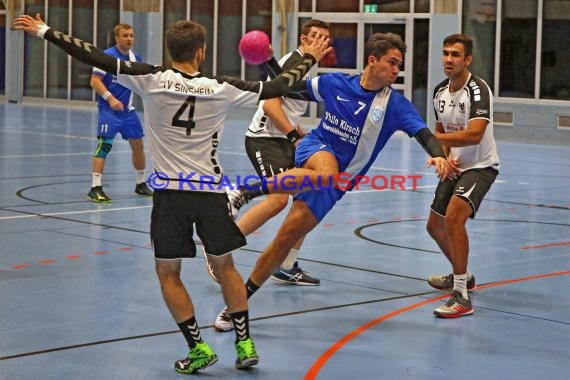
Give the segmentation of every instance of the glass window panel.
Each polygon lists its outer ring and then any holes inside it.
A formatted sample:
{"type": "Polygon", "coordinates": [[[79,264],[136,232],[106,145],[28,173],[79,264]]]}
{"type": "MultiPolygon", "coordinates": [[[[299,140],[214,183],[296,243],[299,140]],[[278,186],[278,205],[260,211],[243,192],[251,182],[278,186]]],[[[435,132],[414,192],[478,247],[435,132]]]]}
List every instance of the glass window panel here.
{"type": "MultiPolygon", "coordinates": [[[[31,36],[26,33],[25,35],[24,76],[24,86],[23,95],[26,96],[43,97],[44,75],[44,70],[43,66],[44,58],[44,41],[40,39],[31,36]]],[[[45,15],[44,5],[31,4],[26,6],[25,11],[26,14],[34,15],[38,13],[45,15]]]]}
{"type": "Polygon", "coordinates": [[[103,50],[107,49],[115,44],[114,33],[113,28],[119,23],[120,17],[119,13],[120,5],[120,0],[99,0],[97,10],[97,37],[96,46],[103,50]]]}
{"type": "Polygon", "coordinates": [[[360,12],[359,5],[359,0],[345,0],[341,1],[321,0],[316,0],[316,11],[319,12],[360,12]]]}
{"type": "Polygon", "coordinates": [[[567,67],[570,60],[570,1],[550,0],[544,0],[542,40],[541,62],[540,97],[546,99],[570,100],[570,72],[567,67]]]}
{"type": "MultiPolygon", "coordinates": [[[[265,31],[270,38],[270,42],[272,37],[271,33],[272,29],[272,0],[247,0],[246,19],[246,31],[255,30],[253,29],[265,31]]],[[[266,76],[258,66],[246,65],[245,72],[245,80],[255,80],[266,79],[266,76]]]]}
{"type": "MultiPolygon", "coordinates": [[[[178,0],[164,0],[164,12],[163,19],[164,31],[168,30],[169,27],[177,21],[186,19],[186,14],[187,10],[186,8],[187,2],[178,0]]],[[[171,63],[171,58],[168,52],[167,45],[166,47],[165,33],[163,33],[163,64],[168,65],[171,63]]],[[[209,29],[207,33],[211,33],[209,29]]]]}
{"type": "Polygon", "coordinates": [[[388,13],[405,13],[410,12],[410,0],[378,0],[370,1],[366,0],[365,3],[377,4],[377,12],[388,13]]]}
{"type": "Polygon", "coordinates": [[[219,10],[218,36],[222,36],[218,39],[217,58],[217,74],[229,75],[237,77],[241,77],[241,57],[238,52],[239,41],[242,35],[242,29],[241,25],[242,21],[242,2],[235,0],[226,0],[227,2],[219,10]]]}
{"type": "Polygon", "coordinates": [[[474,38],[473,57],[473,61],[470,67],[471,71],[485,80],[492,90],[494,87],[495,53],[496,9],[496,3],[490,2],[482,2],[479,0],[463,0],[463,15],[462,24],[464,33],[474,38]]]}
{"type": "MultiPolygon", "coordinates": [[[[67,99],[67,82],[68,56],[64,51],[52,44],[48,44],[47,51],[47,98],[58,98],[67,99]]],[[[53,26],[60,31],[67,33],[69,30],[68,4],[62,4],[62,1],[50,1],[48,5],[47,19],[47,23],[53,26]]]]}
{"type": "MultiPolygon", "coordinates": [[[[5,50],[5,45],[3,42],[0,46],[0,94],[5,94],[5,63],[6,59],[5,50]]],[[[0,14],[0,41],[5,41],[6,35],[6,17],[4,14],[0,14]]]]}
{"type": "MultiPolygon", "coordinates": [[[[72,32],[73,36],[89,42],[93,42],[94,13],[93,4],[90,2],[74,2],[73,13],[73,21],[72,32]]],[[[92,100],[92,91],[89,83],[92,71],[92,67],[73,59],[71,62],[71,99],[88,100],[92,100]]]]}
{"type": "Polygon", "coordinates": [[[312,0],[299,0],[299,12],[312,12],[312,0]]]}
{"type": "Polygon", "coordinates": [[[429,13],[430,9],[430,1],[428,0],[415,0],[415,7],[414,9],[415,13],[429,13]]]}
{"type": "Polygon", "coordinates": [[[432,93],[427,88],[428,66],[425,62],[428,62],[429,40],[425,37],[429,36],[429,19],[416,19],[414,22],[414,35],[413,58],[412,101],[422,118],[426,119],[427,111],[427,101],[428,93],[432,93]]]}
{"type": "Polygon", "coordinates": [[[329,23],[329,31],[332,37],[332,45],[335,49],[336,61],[336,65],[331,67],[339,68],[356,69],[357,61],[356,49],[357,43],[357,24],[353,23],[329,23]]]}
{"type": "Polygon", "coordinates": [[[192,0],[190,7],[191,16],[190,19],[203,25],[206,29],[206,58],[200,69],[203,73],[213,74],[213,58],[214,50],[213,52],[214,12],[214,1],[192,0]]]}
{"type": "Polygon", "coordinates": [[[499,95],[505,97],[528,98],[534,98],[535,65],[537,25],[537,14],[538,2],[534,0],[503,0],[502,16],[500,77],[499,81],[499,95]]]}

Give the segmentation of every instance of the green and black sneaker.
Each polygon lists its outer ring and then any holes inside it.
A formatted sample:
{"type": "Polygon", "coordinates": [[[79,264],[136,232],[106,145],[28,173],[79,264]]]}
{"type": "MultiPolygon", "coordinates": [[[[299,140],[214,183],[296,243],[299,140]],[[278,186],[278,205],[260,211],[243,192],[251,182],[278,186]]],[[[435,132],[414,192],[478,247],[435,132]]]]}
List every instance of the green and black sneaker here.
{"type": "Polygon", "coordinates": [[[111,203],[112,201],[105,193],[102,188],[102,186],[96,186],[91,188],[87,196],[91,201],[99,203],[111,203]]]}
{"type": "Polygon", "coordinates": [[[235,367],[238,369],[246,369],[251,367],[255,365],[259,362],[259,357],[256,352],[253,340],[251,338],[245,339],[247,340],[238,341],[235,345],[238,356],[236,360],[235,367]]]}
{"type": "Polygon", "coordinates": [[[196,344],[189,352],[187,357],[181,360],[175,361],[175,368],[176,372],[184,374],[191,374],[198,370],[204,369],[214,364],[218,361],[218,357],[206,342],[196,344]]]}

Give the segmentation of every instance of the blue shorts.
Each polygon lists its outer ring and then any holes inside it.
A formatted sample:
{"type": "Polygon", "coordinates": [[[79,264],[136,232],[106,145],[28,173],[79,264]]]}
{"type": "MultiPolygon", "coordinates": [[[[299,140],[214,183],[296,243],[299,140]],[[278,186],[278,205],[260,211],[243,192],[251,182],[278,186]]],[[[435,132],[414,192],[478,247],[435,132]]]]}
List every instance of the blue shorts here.
{"type": "Polygon", "coordinates": [[[142,125],[135,111],[127,112],[117,112],[110,110],[99,110],[98,119],[98,126],[97,137],[114,138],[119,132],[124,140],[133,139],[140,139],[144,137],[142,125]]]}
{"type": "MultiPolygon", "coordinates": [[[[314,191],[310,191],[294,195],[294,200],[304,201],[319,223],[334,206],[344,195],[346,191],[335,187],[330,189],[314,191]]],[[[315,153],[319,151],[326,151],[336,156],[335,152],[326,144],[313,134],[309,134],[302,138],[297,146],[295,154],[295,159],[296,167],[302,167],[309,158],[315,153]]]]}

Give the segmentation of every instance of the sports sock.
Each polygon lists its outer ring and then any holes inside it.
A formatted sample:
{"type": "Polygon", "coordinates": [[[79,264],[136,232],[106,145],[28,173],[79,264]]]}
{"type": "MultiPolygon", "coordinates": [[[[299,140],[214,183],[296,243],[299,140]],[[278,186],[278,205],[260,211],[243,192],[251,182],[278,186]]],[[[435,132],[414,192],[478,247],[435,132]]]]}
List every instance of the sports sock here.
{"type": "Polygon", "coordinates": [[[191,348],[195,347],[197,343],[202,343],[203,341],[195,316],[193,316],[186,321],[178,324],[179,328],[183,334],[187,342],[189,347],[191,348]]]}
{"type": "Polygon", "coordinates": [[[467,274],[458,275],[454,274],[454,285],[453,290],[461,292],[463,298],[468,299],[469,299],[467,289],[467,274]]]}
{"type": "Polygon", "coordinates": [[[234,312],[230,313],[231,318],[233,323],[236,336],[235,344],[239,341],[246,340],[250,337],[249,332],[249,317],[248,310],[242,310],[244,311],[234,312]]]}
{"type": "Polygon", "coordinates": [[[92,187],[102,186],[102,173],[97,173],[93,172],[92,175],[92,187]]]}
{"type": "Polygon", "coordinates": [[[145,174],[145,170],[136,170],[136,184],[140,184],[141,183],[146,182],[145,174]]]}
{"type": "Polygon", "coordinates": [[[289,270],[293,268],[295,263],[297,260],[297,258],[299,250],[297,249],[291,249],[288,255],[281,265],[280,267],[285,270],[289,270]]]}
{"type": "Polygon", "coordinates": [[[245,285],[248,299],[259,289],[259,288],[260,287],[253,283],[251,279],[248,279],[245,285]]]}

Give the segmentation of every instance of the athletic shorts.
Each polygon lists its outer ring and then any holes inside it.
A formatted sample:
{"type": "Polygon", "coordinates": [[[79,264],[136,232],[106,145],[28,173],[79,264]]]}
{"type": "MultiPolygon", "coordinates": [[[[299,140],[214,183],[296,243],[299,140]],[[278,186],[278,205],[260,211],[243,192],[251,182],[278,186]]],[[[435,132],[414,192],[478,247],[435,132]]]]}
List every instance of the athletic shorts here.
{"type": "Polygon", "coordinates": [[[135,111],[127,112],[117,112],[110,110],[99,110],[98,117],[98,128],[97,137],[115,138],[116,134],[119,132],[124,140],[133,139],[140,139],[144,137],[143,128],[141,123],[135,111]]]}
{"type": "Polygon", "coordinates": [[[471,218],[474,218],[477,211],[483,199],[498,175],[498,171],[489,167],[482,169],[471,169],[463,172],[459,178],[453,181],[447,179],[443,182],[439,183],[436,189],[433,202],[431,206],[432,211],[439,215],[444,216],[447,208],[452,196],[456,195],[468,202],[472,209],[471,218]]]}
{"type": "Polygon", "coordinates": [[[346,192],[345,190],[341,190],[335,187],[330,189],[323,190],[311,191],[300,193],[294,195],[294,201],[303,201],[311,211],[318,223],[323,219],[334,206],[338,200],[342,198],[346,192]]]}
{"type": "Polygon", "coordinates": [[[228,199],[226,193],[217,193],[193,191],[163,190],[155,190],[153,197],[153,204],[150,233],[156,259],[171,259],[196,257],[196,246],[193,238],[194,226],[197,234],[209,254],[219,256],[246,245],[246,239],[230,215],[228,199]]]}
{"type": "MultiPolygon", "coordinates": [[[[332,154],[337,157],[334,151],[328,145],[324,143],[313,133],[310,133],[301,139],[296,148],[295,155],[295,166],[300,168],[304,166],[307,160],[314,154],[319,151],[326,151],[332,154]]],[[[342,171],[344,168],[338,168],[342,171]]]]}
{"type": "Polygon", "coordinates": [[[267,178],[294,167],[295,147],[288,139],[282,138],[277,138],[263,137],[253,138],[246,135],[245,142],[246,151],[251,162],[254,167],[257,174],[260,178],[267,178]]]}
{"type": "MultiPolygon", "coordinates": [[[[346,192],[335,187],[330,189],[304,192],[294,195],[294,200],[304,201],[319,223],[334,206],[338,200],[342,198],[346,192]]],[[[297,146],[295,154],[295,163],[296,167],[303,167],[307,160],[315,153],[319,151],[326,151],[336,156],[334,151],[327,145],[322,142],[316,135],[309,133],[300,142],[297,146]]]]}

